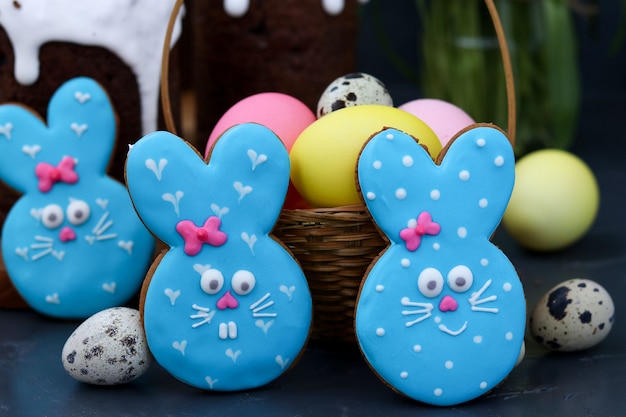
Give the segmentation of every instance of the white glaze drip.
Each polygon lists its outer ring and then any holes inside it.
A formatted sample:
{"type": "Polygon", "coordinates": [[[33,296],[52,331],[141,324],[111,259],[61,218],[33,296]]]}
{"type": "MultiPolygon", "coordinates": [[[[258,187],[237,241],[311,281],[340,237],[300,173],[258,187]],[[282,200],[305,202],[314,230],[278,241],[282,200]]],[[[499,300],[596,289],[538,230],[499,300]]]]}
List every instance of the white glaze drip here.
{"type": "MultiPolygon", "coordinates": [[[[114,53],[130,66],[137,78],[142,108],[142,133],[146,134],[156,130],[157,126],[158,105],[162,51],[167,25],[175,0],[79,0],[20,1],[20,7],[15,7],[13,2],[4,2],[0,7],[0,23],[6,31],[15,52],[15,79],[23,85],[33,84],[39,77],[39,49],[43,44],[53,41],[104,47],[114,53]]],[[[182,28],[183,9],[176,22],[172,35],[172,45],[179,39],[182,28]]]]}

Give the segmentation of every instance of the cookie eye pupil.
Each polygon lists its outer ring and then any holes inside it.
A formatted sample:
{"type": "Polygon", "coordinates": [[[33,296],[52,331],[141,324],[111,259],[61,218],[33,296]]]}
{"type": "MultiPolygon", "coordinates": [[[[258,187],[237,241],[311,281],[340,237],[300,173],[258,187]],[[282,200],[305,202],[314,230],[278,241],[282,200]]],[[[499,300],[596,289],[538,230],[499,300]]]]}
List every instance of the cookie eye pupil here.
{"type": "Polygon", "coordinates": [[[55,204],[50,204],[43,208],[41,215],[41,221],[46,228],[51,229],[55,229],[60,226],[63,222],[64,218],[62,209],[59,205],[55,204]]]}
{"type": "Polygon", "coordinates": [[[80,200],[72,200],[67,208],[67,215],[68,221],[72,224],[76,226],[80,225],[86,222],[90,215],[90,208],[88,204],[84,201],[80,200]]]}
{"type": "Polygon", "coordinates": [[[253,273],[249,271],[243,270],[239,270],[233,275],[232,282],[232,287],[236,294],[240,295],[244,295],[249,294],[253,290],[256,283],[256,279],[253,273]]]}
{"type": "Polygon", "coordinates": [[[224,279],[223,275],[219,270],[215,269],[208,269],[202,274],[200,282],[201,287],[204,292],[208,294],[213,295],[219,292],[222,288],[224,283],[224,279]]]}
{"type": "Polygon", "coordinates": [[[462,265],[458,265],[451,269],[448,275],[448,284],[453,291],[461,293],[466,291],[472,286],[473,280],[473,274],[469,267],[462,265]]]}
{"type": "Polygon", "coordinates": [[[422,271],[418,277],[417,283],[418,289],[422,295],[426,297],[431,298],[438,296],[441,292],[443,288],[443,277],[440,271],[434,268],[427,268],[422,271]]]}

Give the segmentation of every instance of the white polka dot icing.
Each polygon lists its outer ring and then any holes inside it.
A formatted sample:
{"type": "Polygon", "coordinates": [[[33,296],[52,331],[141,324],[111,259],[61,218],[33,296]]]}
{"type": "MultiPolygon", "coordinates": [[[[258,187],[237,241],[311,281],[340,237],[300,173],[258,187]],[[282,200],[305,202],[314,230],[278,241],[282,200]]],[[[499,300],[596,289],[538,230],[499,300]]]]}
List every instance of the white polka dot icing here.
{"type": "Polygon", "coordinates": [[[377,200],[365,201],[374,221],[389,239],[390,246],[373,264],[364,280],[356,309],[355,326],[358,343],[369,365],[394,389],[411,398],[434,405],[453,405],[471,400],[496,387],[515,366],[523,340],[526,310],[522,286],[510,260],[488,240],[500,221],[512,190],[514,179],[513,151],[507,138],[500,130],[488,125],[478,125],[463,133],[453,142],[439,165],[435,164],[424,150],[409,136],[394,130],[383,131],[368,141],[359,158],[357,176],[361,189],[376,193],[377,200]],[[408,156],[414,161],[409,174],[420,180],[411,181],[402,160],[408,156]],[[372,172],[372,160],[378,160],[386,167],[384,171],[372,172]],[[395,194],[398,188],[406,189],[406,198],[398,201],[395,194]],[[488,357],[492,365],[488,371],[480,359],[488,357]],[[375,336],[375,329],[385,328],[384,337],[375,336]],[[377,292],[376,287],[383,285],[385,292],[377,292]],[[384,140],[393,135],[394,141],[384,140]]]}
{"type": "Polygon", "coordinates": [[[114,110],[106,92],[92,79],[81,77],[69,80],[56,91],[49,102],[47,123],[29,109],[20,105],[6,104],[0,108],[0,166],[0,179],[23,194],[9,212],[2,231],[2,254],[10,278],[19,292],[32,308],[45,315],[62,318],[86,318],[102,310],[124,304],[137,293],[149,266],[155,242],[135,213],[125,187],[105,174],[116,137],[116,120],[114,110]]]}
{"type": "Polygon", "coordinates": [[[269,129],[257,124],[242,124],[228,130],[215,144],[208,164],[184,141],[166,132],[156,132],[141,139],[129,151],[127,163],[127,180],[131,197],[141,218],[151,231],[170,247],[155,268],[146,293],[143,314],[147,342],[156,360],[177,379],[200,389],[223,391],[243,390],[264,385],[283,374],[297,359],[307,340],[312,316],[312,302],[304,274],[290,253],[269,235],[280,213],[289,182],[289,159],[285,147],[269,129]]]}

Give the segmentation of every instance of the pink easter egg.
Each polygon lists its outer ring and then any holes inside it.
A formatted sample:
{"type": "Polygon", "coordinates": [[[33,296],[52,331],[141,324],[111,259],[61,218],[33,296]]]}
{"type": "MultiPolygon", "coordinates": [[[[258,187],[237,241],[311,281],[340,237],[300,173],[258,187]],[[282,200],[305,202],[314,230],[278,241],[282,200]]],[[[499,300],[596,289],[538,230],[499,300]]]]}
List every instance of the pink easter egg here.
{"type": "MultiPolygon", "coordinates": [[[[272,92],[265,92],[256,94],[245,98],[233,105],[219,120],[209,136],[204,156],[208,155],[213,143],[227,130],[236,125],[249,122],[262,124],[273,131],[281,140],[289,152],[301,132],[317,119],[315,114],[301,101],[291,96],[282,93],[272,92]]],[[[284,207],[288,209],[305,208],[310,207],[309,203],[299,194],[290,181],[284,207]]]]}
{"type": "Polygon", "coordinates": [[[301,101],[291,96],[282,93],[272,92],[265,92],[256,94],[245,98],[235,104],[220,118],[209,137],[205,156],[217,138],[231,127],[243,123],[252,122],[261,124],[272,130],[281,140],[289,151],[300,133],[309,125],[316,120],[315,114],[301,101]]]}
{"type": "Polygon", "coordinates": [[[468,126],[476,123],[466,112],[457,106],[448,102],[437,99],[416,99],[399,106],[400,109],[410,113],[422,120],[432,129],[440,141],[443,147],[459,132],[468,126]]]}

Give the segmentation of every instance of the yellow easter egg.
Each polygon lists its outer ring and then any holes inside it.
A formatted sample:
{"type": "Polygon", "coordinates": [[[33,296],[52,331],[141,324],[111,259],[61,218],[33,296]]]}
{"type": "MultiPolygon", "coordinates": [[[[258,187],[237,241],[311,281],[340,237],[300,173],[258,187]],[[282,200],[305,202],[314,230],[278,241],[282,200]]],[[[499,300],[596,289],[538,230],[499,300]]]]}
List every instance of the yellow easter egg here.
{"type": "Polygon", "coordinates": [[[516,163],[516,180],[511,198],[503,218],[503,226],[519,244],[531,250],[544,251],[551,251],[564,248],[576,242],[589,230],[595,220],[599,206],[599,188],[593,172],[580,158],[566,151],[554,149],[546,149],[527,154],[516,163]]]}
{"type": "Polygon", "coordinates": [[[355,172],[359,153],[368,139],[385,128],[394,128],[415,137],[426,148],[433,159],[441,152],[441,144],[435,134],[423,121],[409,113],[393,107],[378,105],[361,105],[346,108],[332,112],[317,120],[304,130],[296,140],[290,152],[291,164],[291,179],[299,193],[311,204],[316,207],[332,207],[356,204],[361,202],[357,189],[355,172]]]}

